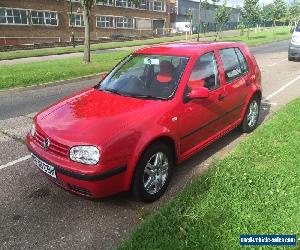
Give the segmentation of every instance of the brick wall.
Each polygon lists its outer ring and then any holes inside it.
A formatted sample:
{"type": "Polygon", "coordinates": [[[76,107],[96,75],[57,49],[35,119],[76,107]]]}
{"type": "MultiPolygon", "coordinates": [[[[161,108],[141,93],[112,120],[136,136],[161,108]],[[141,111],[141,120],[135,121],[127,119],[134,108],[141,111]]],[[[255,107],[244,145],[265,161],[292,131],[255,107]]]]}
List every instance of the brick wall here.
{"type": "MultiPolygon", "coordinates": [[[[69,26],[69,2],[65,0],[0,0],[0,7],[17,8],[29,10],[43,10],[56,11],[58,16],[59,23],[58,26],[32,25],[33,24],[26,25],[0,24],[0,45],[36,43],[53,42],[64,42],[69,41],[72,31],[72,27],[69,26]]],[[[96,27],[96,16],[99,15],[126,16],[125,17],[157,19],[164,20],[165,24],[164,27],[169,29],[168,3],[166,12],[161,12],[135,9],[119,7],[101,6],[97,5],[93,6],[91,24],[91,39],[95,40],[100,37],[108,37],[117,34],[130,35],[128,34],[139,35],[153,34],[153,30],[119,29],[121,28],[102,28],[96,27]]],[[[76,39],[82,39],[84,36],[84,27],[74,27],[73,31],[76,39]]],[[[73,12],[82,12],[82,6],[78,3],[73,3],[73,12]]]]}

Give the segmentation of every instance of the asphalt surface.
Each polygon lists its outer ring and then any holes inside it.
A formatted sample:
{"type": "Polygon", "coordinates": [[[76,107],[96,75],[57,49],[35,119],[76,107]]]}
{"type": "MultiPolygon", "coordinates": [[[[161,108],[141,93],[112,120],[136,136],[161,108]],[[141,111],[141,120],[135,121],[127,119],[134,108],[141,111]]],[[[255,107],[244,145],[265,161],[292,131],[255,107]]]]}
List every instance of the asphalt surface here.
{"type": "MultiPolygon", "coordinates": [[[[151,205],[133,201],[128,193],[124,193],[102,200],[95,201],[87,200],[71,194],[51,184],[39,170],[32,164],[31,159],[24,160],[19,158],[29,155],[23,140],[32,123],[33,113],[66,95],[96,83],[98,79],[84,82],[76,82],[69,84],[32,90],[23,90],[4,92],[0,92],[0,213],[0,249],[108,249],[115,248],[120,241],[129,234],[134,227],[146,216],[180,191],[183,187],[206,169],[213,161],[224,157],[246,136],[235,130],[191,158],[176,168],[169,189],[163,198],[151,205]]],[[[261,68],[264,100],[261,111],[260,123],[264,122],[272,113],[288,102],[300,95],[300,62],[287,62],[287,51],[288,41],[257,47],[252,49],[261,68]]]]}

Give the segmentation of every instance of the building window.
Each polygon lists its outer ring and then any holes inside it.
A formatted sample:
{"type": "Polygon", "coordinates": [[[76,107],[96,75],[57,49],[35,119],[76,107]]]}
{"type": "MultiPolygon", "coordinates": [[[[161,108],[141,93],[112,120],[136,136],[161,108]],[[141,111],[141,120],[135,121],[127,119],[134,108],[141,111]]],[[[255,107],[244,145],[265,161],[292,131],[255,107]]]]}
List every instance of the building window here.
{"type": "Polygon", "coordinates": [[[112,6],[114,5],[114,1],[112,0],[97,0],[96,3],[97,5],[112,6]]]}
{"type": "Polygon", "coordinates": [[[97,27],[106,28],[114,28],[114,18],[111,16],[97,16],[96,19],[96,23],[97,27]]]}
{"type": "Polygon", "coordinates": [[[118,7],[132,8],[133,6],[133,4],[131,0],[116,0],[115,2],[115,6],[118,7]]]}
{"type": "Polygon", "coordinates": [[[132,29],[133,27],[133,18],[121,17],[116,17],[115,21],[116,23],[116,28],[125,28],[132,29]]]}
{"type": "Polygon", "coordinates": [[[164,11],[164,3],[165,2],[161,1],[157,0],[159,1],[155,0],[153,2],[153,10],[156,11],[164,11]]]}
{"type": "Polygon", "coordinates": [[[135,18],[135,28],[139,30],[152,30],[152,23],[151,19],[141,18],[135,18]]]}
{"type": "Polygon", "coordinates": [[[56,26],[58,25],[58,21],[57,14],[56,12],[46,11],[31,11],[31,21],[33,25],[45,25],[56,26]]]}
{"type": "Polygon", "coordinates": [[[27,15],[26,10],[16,9],[10,9],[0,8],[0,24],[12,24],[23,25],[27,25],[28,23],[27,15]]]}
{"type": "Polygon", "coordinates": [[[116,0],[116,6],[119,7],[127,7],[127,0],[116,0]]]}
{"type": "Polygon", "coordinates": [[[84,27],[84,21],[83,16],[82,14],[72,13],[74,14],[70,14],[69,17],[69,24],[70,26],[79,27],[84,27]]]}
{"type": "Polygon", "coordinates": [[[140,2],[139,9],[148,10],[149,8],[149,0],[141,0],[140,2]]]}

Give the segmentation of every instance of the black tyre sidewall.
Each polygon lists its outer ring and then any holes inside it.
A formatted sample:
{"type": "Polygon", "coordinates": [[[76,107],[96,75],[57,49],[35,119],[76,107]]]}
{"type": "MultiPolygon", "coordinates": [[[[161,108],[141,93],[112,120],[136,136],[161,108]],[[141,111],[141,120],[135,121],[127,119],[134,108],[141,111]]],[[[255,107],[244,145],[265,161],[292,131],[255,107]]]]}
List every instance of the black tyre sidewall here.
{"type": "Polygon", "coordinates": [[[171,150],[166,144],[162,143],[154,143],[147,148],[142,155],[137,165],[134,176],[132,184],[132,192],[134,196],[137,200],[141,200],[145,202],[151,202],[156,200],[160,198],[165,192],[167,188],[170,181],[173,165],[174,167],[174,158],[171,150]],[[167,179],[164,184],[160,191],[154,194],[149,194],[144,188],[143,180],[144,172],[146,165],[150,158],[151,157],[158,152],[162,152],[167,156],[169,164],[168,174],[167,179]]]}

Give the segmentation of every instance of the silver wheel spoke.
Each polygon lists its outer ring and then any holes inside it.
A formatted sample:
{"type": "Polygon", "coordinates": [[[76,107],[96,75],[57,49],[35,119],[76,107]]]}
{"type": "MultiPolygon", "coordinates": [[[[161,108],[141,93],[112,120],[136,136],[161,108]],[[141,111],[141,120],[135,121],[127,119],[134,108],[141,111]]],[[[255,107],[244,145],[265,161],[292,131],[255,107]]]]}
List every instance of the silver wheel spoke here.
{"type": "Polygon", "coordinates": [[[154,177],[149,177],[145,184],[144,185],[144,186],[147,192],[148,191],[149,192],[154,183],[155,179],[154,177]]]}
{"type": "Polygon", "coordinates": [[[252,101],[252,102],[249,106],[249,111],[247,115],[247,121],[249,126],[252,127],[254,126],[257,120],[258,116],[258,108],[259,108],[257,103],[256,101],[252,101]]]}
{"type": "Polygon", "coordinates": [[[154,164],[157,168],[158,167],[161,165],[162,161],[162,153],[158,152],[156,155],[154,164]]]}
{"type": "Polygon", "coordinates": [[[160,176],[157,181],[156,186],[158,192],[162,187],[163,185],[163,181],[161,176],[160,176]]]}
{"type": "Polygon", "coordinates": [[[168,163],[165,163],[161,166],[160,171],[161,176],[162,175],[167,174],[168,170],[168,163]]]}

